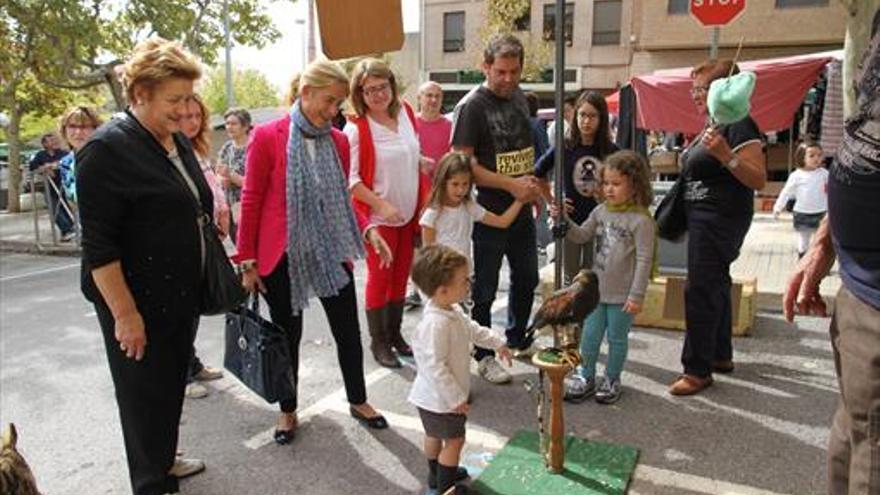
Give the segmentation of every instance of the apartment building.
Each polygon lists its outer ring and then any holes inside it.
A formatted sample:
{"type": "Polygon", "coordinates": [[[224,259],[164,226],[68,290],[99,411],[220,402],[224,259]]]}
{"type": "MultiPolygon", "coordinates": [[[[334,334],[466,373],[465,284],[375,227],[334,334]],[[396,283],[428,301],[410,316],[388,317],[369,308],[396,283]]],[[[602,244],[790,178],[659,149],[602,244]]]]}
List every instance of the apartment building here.
{"type": "MultiPolygon", "coordinates": [[[[660,69],[691,66],[708,57],[711,32],[689,15],[689,0],[575,0],[567,3],[564,24],[566,43],[565,89],[568,93],[588,88],[610,93],[634,75],[645,74],[660,69]]],[[[733,56],[739,40],[743,39],[742,60],[752,60],[837,49],[842,47],[845,31],[845,15],[841,2],[834,0],[740,0],[748,2],[746,11],[719,33],[719,56],[733,56]]],[[[443,85],[450,104],[482,78],[479,63],[483,46],[479,34],[485,22],[486,1],[482,0],[422,0],[422,24],[420,50],[422,80],[435,80],[443,85]]],[[[555,2],[547,0],[531,0],[530,10],[516,22],[516,28],[528,50],[536,43],[553,43],[555,23],[555,2]]],[[[553,90],[552,45],[546,68],[536,80],[526,82],[522,85],[550,101],[553,90]]]]}

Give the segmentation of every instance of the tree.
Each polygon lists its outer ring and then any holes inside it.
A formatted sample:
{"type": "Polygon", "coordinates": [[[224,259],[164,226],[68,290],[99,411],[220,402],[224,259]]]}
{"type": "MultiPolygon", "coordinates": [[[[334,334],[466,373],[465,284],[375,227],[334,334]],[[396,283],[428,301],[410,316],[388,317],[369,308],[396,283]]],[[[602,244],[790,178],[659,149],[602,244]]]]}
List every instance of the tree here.
{"type": "MultiPolygon", "coordinates": [[[[478,64],[482,63],[483,48],[493,34],[513,32],[518,20],[530,13],[531,0],[486,0],[486,21],[479,31],[479,41],[481,45],[475,52],[479,54],[478,64]]],[[[526,29],[524,33],[516,33],[525,46],[525,57],[523,67],[523,79],[530,80],[539,80],[541,71],[549,65],[552,52],[550,44],[538,36],[532,36],[530,29],[526,29]]]]}
{"type": "MultiPolygon", "coordinates": [[[[280,102],[278,90],[268,80],[264,74],[254,69],[234,69],[232,80],[234,96],[238,106],[253,108],[278,106],[280,102]]],[[[225,74],[222,67],[210,71],[200,92],[206,104],[214,114],[221,114],[229,108],[226,100],[225,81],[225,74]]]]}
{"type": "MultiPolygon", "coordinates": [[[[6,12],[13,24],[32,33],[34,52],[25,60],[40,82],[58,88],[78,90],[104,84],[109,85],[118,109],[124,107],[124,100],[115,69],[137,42],[154,35],[179,40],[191,51],[209,65],[215,62],[220,48],[224,45],[223,2],[208,0],[132,0],[125,2],[114,0],[5,0],[6,12]]],[[[259,0],[228,0],[229,21],[233,29],[232,37],[237,44],[262,47],[278,38],[280,34],[260,5],[259,0]]]]}

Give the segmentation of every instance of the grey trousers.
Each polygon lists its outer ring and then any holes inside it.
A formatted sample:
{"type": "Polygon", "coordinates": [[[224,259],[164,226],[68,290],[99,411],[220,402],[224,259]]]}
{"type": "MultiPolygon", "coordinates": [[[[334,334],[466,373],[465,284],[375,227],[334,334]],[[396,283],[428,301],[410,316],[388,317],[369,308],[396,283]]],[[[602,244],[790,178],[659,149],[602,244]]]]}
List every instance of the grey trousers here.
{"type": "Polygon", "coordinates": [[[834,417],[829,440],[828,465],[829,495],[880,495],[880,310],[861,301],[842,286],[837,296],[835,309],[830,330],[840,391],[839,405],[834,417]]]}
{"type": "Polygon", "coordinates": [[[563,286],[567,286],[580,269],[585,268],[591,268],[593,261],[593,253],[594,241],[592,240],[583,244],[576,243],[567,239],[563,239],[564,260],[563,265],[564,281],[563,286]]]}

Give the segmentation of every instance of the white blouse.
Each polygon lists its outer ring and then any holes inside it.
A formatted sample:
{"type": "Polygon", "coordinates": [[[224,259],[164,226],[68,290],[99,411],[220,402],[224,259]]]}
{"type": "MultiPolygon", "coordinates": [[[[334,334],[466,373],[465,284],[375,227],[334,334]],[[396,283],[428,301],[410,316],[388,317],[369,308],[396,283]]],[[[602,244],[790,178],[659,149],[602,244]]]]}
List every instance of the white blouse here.
{"type": "MultiPolygon", "coordinates": [[[[397,133],[380,124],[368,116],[368,121],[373,140],[376,161],[372,191],[379,197],[396,207],[403,217],[403,221],[398,223],[387,222],[375,212],[371,212],[369,223],[375,225],[401,226],[410,222],[415,214],[418,202],[420,145],[414,128],[407,115],[405,109],[401,108],[397,115],[398,129],[397,133]]],[[[351,164],[349,178],[349,189],[362,181],[360,174],[360,139],[357,126],[349,122],[342,131],[349,137],[351,149],[351,164]]]]}

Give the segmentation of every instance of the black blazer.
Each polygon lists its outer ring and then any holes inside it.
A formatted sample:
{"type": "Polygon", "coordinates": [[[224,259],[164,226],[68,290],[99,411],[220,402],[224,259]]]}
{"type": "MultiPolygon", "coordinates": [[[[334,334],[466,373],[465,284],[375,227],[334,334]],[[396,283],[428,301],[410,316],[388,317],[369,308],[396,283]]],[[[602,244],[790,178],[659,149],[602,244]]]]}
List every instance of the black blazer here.
{"type": "MultiPolygon", "coordinates": [[[[106,305],[91,276],[92,270],[117,260],[121,261],[124,276],[142,316],[149,325],[198,314],[202,276],[201,263],[201,237],[194,198],[162,146],[127,110],[97,130],[86,145],[77,153],[76,183],[82,229],[82,290],[87,299],[97,304],[106,305]]],[[[203,210],[213,218],[213,197],[189,142],[182,134],[174,134],[174,140],[185,167],[198,189],[203,210]]]]}

